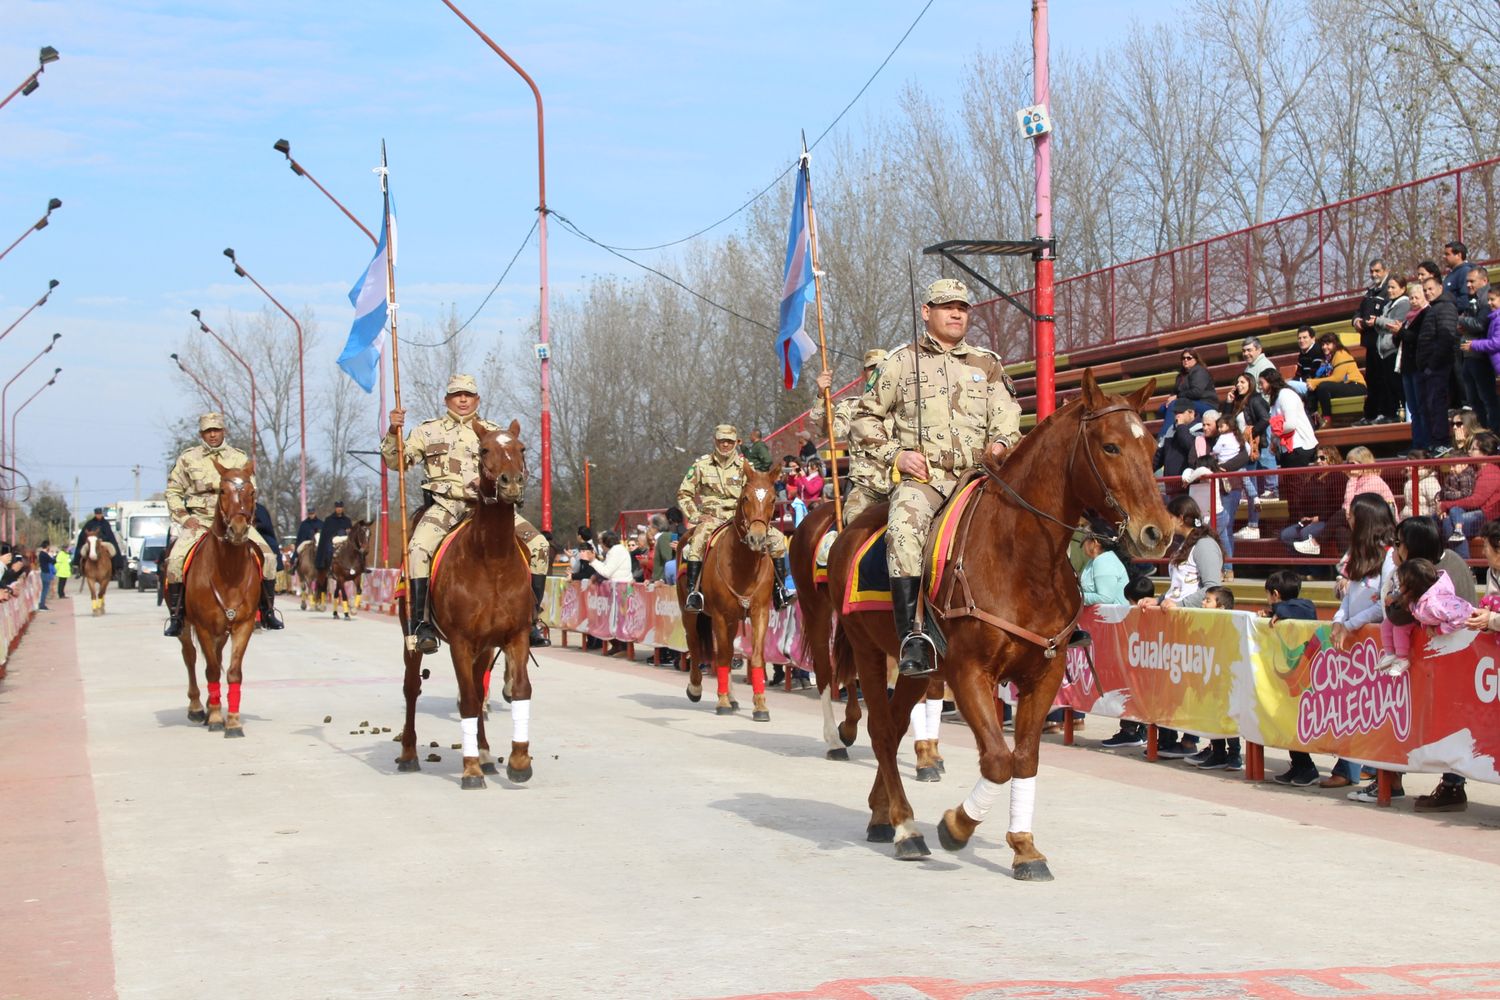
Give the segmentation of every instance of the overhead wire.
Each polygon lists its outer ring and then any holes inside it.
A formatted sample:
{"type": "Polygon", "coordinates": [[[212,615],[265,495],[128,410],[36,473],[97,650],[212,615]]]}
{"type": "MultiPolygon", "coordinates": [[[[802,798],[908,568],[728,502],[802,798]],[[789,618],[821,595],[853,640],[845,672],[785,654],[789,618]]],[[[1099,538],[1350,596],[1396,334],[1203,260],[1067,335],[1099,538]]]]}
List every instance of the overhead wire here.
{"type": "Polygon", "coordinates": [[[540,215],[532,224],[504,270],[484,299],[469,318],[446,338],[436,343],[405,341],[406,346],[438,347],[448,344],[468,327],[483,309],[511,271],[520,255],[529,243],[532,235],[537,231],[540,215]]]}

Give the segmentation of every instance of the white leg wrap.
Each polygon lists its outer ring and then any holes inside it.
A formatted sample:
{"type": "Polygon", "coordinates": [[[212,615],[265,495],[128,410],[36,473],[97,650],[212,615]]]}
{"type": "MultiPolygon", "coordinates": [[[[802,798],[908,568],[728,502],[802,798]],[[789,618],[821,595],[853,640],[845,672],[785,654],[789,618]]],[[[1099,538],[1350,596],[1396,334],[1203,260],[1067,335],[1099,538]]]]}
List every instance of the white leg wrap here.
{"type": "Polygon", "coordinates": [[[833,748],[843,745],[838,736],[833,708],[832,691],[833,685],[829,684],[820,695],[820,705],[823,716],[823,736],[828,747],[833,748]]]}
{"type": "Polygon", "coordinates": [[[478,756],[478,717],[467,717],[461,719],[462,741],[462,752],[465,758],[478,756]]]}
{"type": "Polygon", "coordinates": [[[1036,776],[1026,778],[1013,778],[1010,782],[1010,817],[1009,832],[1018,833],[1029,833],[1032,829],[1036,791],[1036,776]]]}
{"type": "Polygon", "coordinates": [[[898,843],[920,834],[920,830],[912,820],[908,819],[898,826],[896,830],[894,841],[898,843]]]}
{"type": "Polygon", "coordinates": [[[910,726],[912,739],[925,741],[930,738],[927,734],[927,717],[924,703],[918,703],[912,707],[910,715],[910,726]]]}
{"type": "Polygon", "coordinates": [[[939,739],[943,703],[941,698],[929,698],[926,703],[927,739],[934,740],[939,739]]]}
{"type": "Polygon", "coordinates": [[[1000,783],[993,782],[981,777],[977,782],[969,795],[962,804],[963,810],[970,819],[976,822],[982,822],[998,798],[1003,787],[1000,783]]]}
{"type": "Polygon", "coordinates": [[[511,703],[511,710],[513,722],[513,742],[520,743],[525,743],[529,741],[530,698],[524,700],[516,700],[511,703]]]}

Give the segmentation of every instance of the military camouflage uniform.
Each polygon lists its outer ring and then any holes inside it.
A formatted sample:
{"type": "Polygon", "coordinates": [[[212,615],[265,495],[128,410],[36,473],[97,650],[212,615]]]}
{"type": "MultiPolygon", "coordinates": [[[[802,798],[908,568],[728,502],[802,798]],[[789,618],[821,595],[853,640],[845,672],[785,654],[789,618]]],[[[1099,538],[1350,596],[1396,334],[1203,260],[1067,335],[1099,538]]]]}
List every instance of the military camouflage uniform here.
{"type": "MultiPolygon", "coordinates": [[[[184,562],[194,543],[208,531],[214,519],[218,501],[220,478],[214,462],[226,468],[241,468],[248,464],[248,455],[226,444],[214,449],[201,444],[186,450],[178,459],[169,475],[165,497],[173,521],[176,525],[176,541],[172,547],[166,567],[168,584],[180,584],[183,579],[184,562]],[[199,522],[198,528],[187,528],[185,522],[191,517],[199,522]]],[[[261,550],[263,580],[273,581],[276,573],[276,554],[252,525],[248,537],[261,550]]]]}
{"type": "MultiPolygon", "coordinates": [[[[741,455],[736,452],[724,459],[712,452],[697,459],[682,480],[677,493],[677,503],[688,523],[695,525],[684,552],[685,561],[702,562],[707,542],[715,528],[733,518],[746,479],[741,455]]],[[[785,536],[774,527],[768,527],[769,544],[768,553],[779,560],[787,554],[785,536]]]]}
{"type": "Polygon", "coordinates": [[[1020,408],[998,354],[963,342],[949,349],[924,332],[921,341],[920,373],[921,389],[917,392],[917,368],[911,344],[894,351],[879,367],[873,384],[860,400],[851,427],[852,444],[883,470],[893,470],[898,453],[904,450],[920,451],[927,459],[932,478],[926,483],[907,478],[898,480],[892,488],[888,540],[888,566],[891,577],[916,577],[921,575],[923,550],[934,514],[964,472],[977,466],[987,446],[997,441],[1013,447],[1020,438],[1020,408]],[[917,435],[917,405],[921,410],[921,441],[917,435]]]}
{"type": "MultiPolygon", "coordinates": [[[[849,489],[842,497],[842,524],[847,525],[870,505],[886,502],[892,489],[889,468],[872,457],[850,439],[850,431],[860,400],[860,396],[852,396],[834,403],[834,440],[845,442],[849,459],[849,489]]],[[[808,411],[807,419],[820,430],[825,428],[825,412],[821,393],[812,409],[808,411]]],[[[890,420],[885,420],[886,430],[890,433],[890,420]]]]}

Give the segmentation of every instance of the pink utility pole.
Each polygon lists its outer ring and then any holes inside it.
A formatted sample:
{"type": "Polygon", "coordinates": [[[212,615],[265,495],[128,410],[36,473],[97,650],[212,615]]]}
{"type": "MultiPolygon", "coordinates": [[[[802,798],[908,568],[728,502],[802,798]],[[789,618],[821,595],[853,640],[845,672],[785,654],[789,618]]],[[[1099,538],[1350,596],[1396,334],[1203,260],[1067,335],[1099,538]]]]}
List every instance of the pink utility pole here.
{"type": "MultiPolygon", "coordinates": [[[[1052,230],[1050,172],[1050,129],[1034,140],[1036,217],[1036,236],[1043,244],[1035,259],[1034,342],[1036,369],[1036,416],[1039,421],[1051,413],[1056,406],[1055,385],[1054,251],[1052,230]]],[[[1049,106],[1047,0],[1033,0],[1034,88],[1033,104],[1049,106]]]]}

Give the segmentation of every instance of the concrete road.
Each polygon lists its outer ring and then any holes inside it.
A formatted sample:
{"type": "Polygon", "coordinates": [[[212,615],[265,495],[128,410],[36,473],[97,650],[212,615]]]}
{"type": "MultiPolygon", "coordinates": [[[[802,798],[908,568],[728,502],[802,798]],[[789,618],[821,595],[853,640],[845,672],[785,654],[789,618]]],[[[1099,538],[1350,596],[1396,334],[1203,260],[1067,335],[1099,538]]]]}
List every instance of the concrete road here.
{"type": "MultiPolygon", "coordinates": [[[[349,623],[287,607],[285,632],[257,634],[248,653],[243,710],[248,738],[230,741],[187,722],[184,669],[151,598],[115,592],[102,619],[75,600],[37,618],[0,693],[0,996],[22,998],[721,997],[1173,997],[1500,996],[1500,790],[1473,786],[1469,812],[1432,817],[1351,804],[1338,793],[1264,786],[1096,749],[1113,725],[1092,719],[1078,747],[1044,746],[1036,834],[1058,880],[1045,886],[1012,882],[1003,840],[1004,804],[964,854],[944,854],[931,827],[978,776],[966,729],[945,724],[946,781],[907,786],[935,856],[909,865],[863,839],[872,764],[863,733],[850,764],[824,762],[815,699],[773,691],[770,724],[717,716],[683,697],[683,674],[555,648],[539,653],[531,731],[536,776],[524,787],[493,777],[487,790],[462,792],[452,668],[440,653],[419,706],[419,740],[442,760],[400,775],[393,764],[402,717],[397,627],[373,614],[349,623]]],[[[509,742],[509,715],[493,712],[491,745],[509,742]]],[[[1436,779],[1412,777],[1413,795],[1436,779]]]]}

